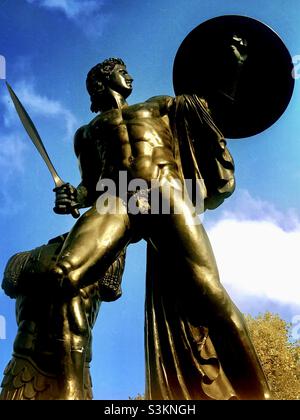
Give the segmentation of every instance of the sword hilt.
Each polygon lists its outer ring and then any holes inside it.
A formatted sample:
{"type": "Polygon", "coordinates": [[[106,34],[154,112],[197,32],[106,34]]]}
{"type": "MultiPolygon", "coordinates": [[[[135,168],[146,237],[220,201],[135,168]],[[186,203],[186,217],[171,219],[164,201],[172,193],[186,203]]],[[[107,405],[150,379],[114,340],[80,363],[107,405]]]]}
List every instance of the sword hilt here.
{"type": "Polygon", "coordinates": [[[72,209],[71,214],[73,217],[74,218],[78,218],[80,217],[80,213],[78,209],[75,207],[73,208],[72,209]]]}
{"type": "MultiPolygon", "coordinates": [[[[77,218],[80,217],[80,213],[77,207],[76,208],[77,204],[76,203],[72,204],[71,202],[71,216],[72,214],[73,218],[77,218]]],[[[63,214],[59,212],[55,206],[53,209],[55,213],[59,214],[63,214]]]]}

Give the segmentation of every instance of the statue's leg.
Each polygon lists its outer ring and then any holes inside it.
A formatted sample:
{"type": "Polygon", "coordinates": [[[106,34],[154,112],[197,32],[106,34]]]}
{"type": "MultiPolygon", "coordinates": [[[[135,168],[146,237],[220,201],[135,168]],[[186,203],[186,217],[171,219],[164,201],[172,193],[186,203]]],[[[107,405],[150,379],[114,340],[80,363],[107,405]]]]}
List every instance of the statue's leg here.
{"type": "Polygon", "coordinates": [[[59,255],[55,266],[52,272],[53,277],[57,280],[61,287],[74,294],[81,288],[92,284],[103,276],[110,265],[114,262],[118,255],[128,244],[131,240],[132,236],[132,231],[128,214],[126,212],[126,208],[121,199],[117,197],[111,197],[109,204],[112,209],[106,208],[106,213],[100,213],[98,209],[94,206],[84,214],[80,218],[70,232],[59,255]]]}
{"type": "Polygon", "coordinates": [[[60,394],[59,398],[65,400],[84,400],[84,371],[87,348],[89,344],[91,329],[88,322],[83,301],[80,294],[68,300],[56,302],[56,346],[56,356],[61,367],[60,374],[58,380],[60,390],[60,394]]]}
{"type": "MultiPolygon", "coordinates": [[[[171,214],[175,212],[180,214],[161,215],[158,224],[153,225],[151,239],[154,244],[167,258],[171,256],[170,265],[178,264],[178,268],[183,274],[178,291],[187,303],[186,307],[194,319],[197,319],[197,312],[205,308],[205,319],[217,351],[222,362],[222,366],[227,374],[226,366],[234,363],[233,375],[236,374],[233,385],[236,387],[236,391],[241,399],[265,399],[270,397],[270,391],[263,371],[248,332],[243,316],[234,304],[220,282],[216,263],[210,243],[202,223],[195,224],[195,220],[192,203],[186,198],[182,199],[182,192],[180,188],[170,197],[163,197],[170,200],[170,208],[171,214]],[[226,360],[222,360],[222,340],[220,340],[220,333],[230,345],[231,350],[226,360]],[[219,333],[214,335],[215,330],[219,333]]],[[[229,371],[229,379],[233,378],[229,371]]],[[[161,190],[163,196],[165,190],[161,190]]]]}
{"type": "Polygon", "coordinates": [[[131,237],[130,220],[121,201],[116,197],[111,199],[111,205],[116,201],[119,207],[117,212],[112,211],[100,214],[95,206],[85,213],[78,221],[68,236],[63,247],[51,272],[53,281],[61,285],[61,297],[62,301],[61,310],[61,317],[58,322],[61,333],[60,338],[62,346],[61,360],[62,364],[62,384],[64,399],[83,399],[83,374],[86,348],[89,338],[90,331],[83,303],[79,294],[79,289],[94,283],[102,277],[124,247],[130,242],[131,237]]]}

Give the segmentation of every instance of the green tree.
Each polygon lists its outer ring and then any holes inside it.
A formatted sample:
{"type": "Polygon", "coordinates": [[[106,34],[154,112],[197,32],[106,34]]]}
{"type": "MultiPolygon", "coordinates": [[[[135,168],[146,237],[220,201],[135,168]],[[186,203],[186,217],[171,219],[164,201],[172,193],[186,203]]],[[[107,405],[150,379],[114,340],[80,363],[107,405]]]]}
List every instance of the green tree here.
{"type": "Polygon", "coordinates": [[[295,342],[291,341],[291,325],[281,319],[278,315],[267,312],[256,317],[246,316],[249,330],[269,383],[272,389],[274,399],[279,400],[300,400],[300,342],[295,342]]]}

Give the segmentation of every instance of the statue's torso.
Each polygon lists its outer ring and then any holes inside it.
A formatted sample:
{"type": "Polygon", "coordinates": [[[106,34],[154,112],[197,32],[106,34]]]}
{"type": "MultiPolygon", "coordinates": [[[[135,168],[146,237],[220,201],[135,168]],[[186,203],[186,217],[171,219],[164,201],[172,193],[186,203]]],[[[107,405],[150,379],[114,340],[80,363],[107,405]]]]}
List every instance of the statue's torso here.
{"type": "Polygon", "coordinates": [[[173,137],[170,125],[169,114],[169,107],[167,101],[171,102],[170,98],[166,97],[159,97],[145,102],[119,109],[115,109],[105,112],[98,116],[90,123],[89,128],[91,137],[97,144],[100,155],[100,159],[104,160],[106,164],[106,168],[111,168],[101,176],[110,177],[110,171],[127,171],[129,178],[141,178],[149,182],[153,179],[159,179],[161,168],[166,165],[176,166],[173,150],[173,137]]]}

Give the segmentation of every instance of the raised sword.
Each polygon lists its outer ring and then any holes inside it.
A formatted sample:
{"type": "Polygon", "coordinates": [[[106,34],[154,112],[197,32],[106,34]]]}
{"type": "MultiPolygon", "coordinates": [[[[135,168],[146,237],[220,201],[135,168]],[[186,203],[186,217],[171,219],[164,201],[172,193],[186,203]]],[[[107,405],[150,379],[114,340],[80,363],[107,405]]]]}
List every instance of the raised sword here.
{"type": "MultiPolygon", "coordinates": [[[[58,174],[51,161],[46,150],[39,134],[35,126],[30,117],[15,93],[11,86],[6,81],[6,85],[14,105],[17,113],[21,121],[23,126],[39,153],[42,158],[46,164],[51,174],[55,184],[55,187],[58,188],[65,184],[66,184],[61,178],[58,174]]],[[[74,218],[79,218],[80,214],[77,208],[73,205],[71,213],[74,218]]]]}

